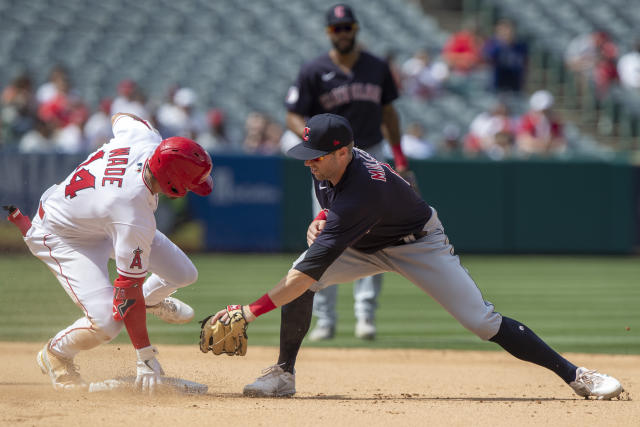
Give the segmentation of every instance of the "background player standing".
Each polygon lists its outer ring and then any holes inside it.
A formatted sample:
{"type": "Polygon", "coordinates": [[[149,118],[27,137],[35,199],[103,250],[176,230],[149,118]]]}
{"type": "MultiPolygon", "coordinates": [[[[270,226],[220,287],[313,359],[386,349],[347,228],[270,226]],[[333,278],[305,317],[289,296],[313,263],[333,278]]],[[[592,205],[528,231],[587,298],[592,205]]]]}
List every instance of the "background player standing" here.
{"type": "MultiPolygon", "coordinates": [[[[309,226],[307,237],[313,241],[308,250],[297,259],[288,273],[277,285],[252,304],[241,306],[229,306],[203,323],[200,347],[205,352],[210,349],[209,330],[214,328],[218,319],[232,327],[249,322],[281,305],[280,353],[277,364],[269,368],[264,375],[244,388],[244,394],[251,396],[287,396],[295,393],[295,363],[298,351],[310,324],[313,293],[327,286],[386,271],[392,271],[402,275],[438,302],[465,327],[482,339],[495,342],[515,357],[550,369],[563,379],[578,395],[608,399],[619,395],[623,388],[615,378],[576,366],[554,351],[526,326],[495,311],[493,304],[484,299],[479,289],[454,253],[435,210],[419,197],[389,165],[380,163],[366,152],[353,147],[353,135],[348,122],[342,117],[330,114],[322,114],[310,118],[303,142],[287,151],[289,156],[305,161],[313,176],[317,196],[324,209],[309,226]]],[[[246,353],[246,334],[239,328],[240,354],[246,353]]]]}
{"type": "MultiPolygon", "coordinates": [[[[289,129],[302,138],[305,125],[305,119],[320,113],[334,113],[347,118],[353,126],[356,147],[363,149],[378,159],[383,160],[383,131],[391,146],[397,172],[409,174],[407,161],[401,149],[398,115],[392,103],[399,95],[388,64],[357,46],[358,22],[353,11],[347,4],[337,4],[326,12],[326,33],[333,46],[331,50],[303,65],[299,73],[295,86],[290,88],[286,100],[287,113],[286,122],[289,129]]],[[[376,333],[375,312],[382,283],[382,274],[355,280],[353,289],[355,302],[354,309],[357,320],[355,335],[360,338],[373,339],[376,333]]],[[[316,293],[313,312],[318,318],[316,326],[309,336],[311,340],[331,339],[335,332],[337,287],[333,286],[316,293]]],[[[314,216],[321,209],[313,197],[314,216]]]]}
{"type": "MultiPolygon", "coordinates": [[[[137,353],[137,372],[136,385],[144,391],[152,391],[162,380],[163,371],[156,358],[157,350],[150,344],[146,323],[147,310],[169,323],[187,323],[194,315],[191,307],[168,295],[196,281],[198,272],[185,254],[156,228],[154,213],[161,192],[172,198],[183,197],[190,190],[202,196],[211,193],[213,181],[210,175],[212,164],[209,155],[194,141],[179,136],[163,140],[148,122],[133,115],[118,113],[112,119],[113,139],[93,153],[61,183],[50,188],[41,197],[39,210],[31,225],[24,217],[21,223],[25,241],[31,252],[49,267],[67,293],[85,315],[54,336],[37,356],[37,362],[43,373],[49,375],[55,389],[81,389],[87,386],[72,361],[77,353],[111,341],[125,326],[137,353]],[[111,257],[115,259],[118,276],[112,286],[109,278],[108,261],[111,257]],[[148,272],[154,273],[145,281],[148,272]]],[[[15,220],[20,211],[13,211],[9,218],[15,220]]]]}

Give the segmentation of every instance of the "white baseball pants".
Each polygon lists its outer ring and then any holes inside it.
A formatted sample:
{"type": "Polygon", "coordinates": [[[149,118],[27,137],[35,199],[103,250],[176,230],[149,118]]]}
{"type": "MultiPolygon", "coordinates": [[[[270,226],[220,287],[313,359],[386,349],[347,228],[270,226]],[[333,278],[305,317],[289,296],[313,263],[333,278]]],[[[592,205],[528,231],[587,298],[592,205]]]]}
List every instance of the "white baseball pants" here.
{"type": "MultiPolygon", "coordinates": [[[[37,214],[32,226],[24,240],[32,253],[47,265],[71,299],[82,311],[84,315],[71,325],[57,333],[51,343],[51,350],[63,357],[72,358],[80,351],[89,349],[110,341],[118,335],[125,323],[113,320],[112,312],[113,286],[109,276],[108,262],[113,256],[113,244],[110,239],[90,240],[64,238],[48,233],[37,214]]],[[[197,280],[197,270],[184,252],[157,230],[151,246],[150,261],[150,270],[153,274],[147,278],[143,286],[146,305],[155,305],[179,288],[189,285],[197,280]]]]}

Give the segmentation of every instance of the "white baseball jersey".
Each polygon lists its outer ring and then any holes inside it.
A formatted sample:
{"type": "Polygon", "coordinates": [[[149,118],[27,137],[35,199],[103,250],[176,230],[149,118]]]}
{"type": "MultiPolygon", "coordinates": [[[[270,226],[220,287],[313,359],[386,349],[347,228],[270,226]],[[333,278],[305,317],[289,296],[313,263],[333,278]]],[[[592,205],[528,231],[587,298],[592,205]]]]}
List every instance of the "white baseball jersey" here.
{"type": "Polygon", "coordinates": [[[154,212],[157,208],[158,196],[153,194],[143,179],[144,165],[162,139],[158,132],[147,122],[135,119],[129,116],[119,116],[113,125],[114,138],[94,152],[63,181],[49,189],[42,198],[42,206],[46,221],[46,227],[49,232],[61,237],[80,242],[111,240],[113,244],[117,270],[120,275],[135,278],[146,277],[149,265],[150,248],[156,231],[154,212]]]}

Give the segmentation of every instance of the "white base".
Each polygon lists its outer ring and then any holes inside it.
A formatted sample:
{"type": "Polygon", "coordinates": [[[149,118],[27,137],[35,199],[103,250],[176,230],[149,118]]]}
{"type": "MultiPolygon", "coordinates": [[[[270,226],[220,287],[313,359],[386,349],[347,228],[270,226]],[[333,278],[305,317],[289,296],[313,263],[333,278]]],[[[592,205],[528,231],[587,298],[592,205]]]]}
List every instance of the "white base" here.
{"type": "MultiPolygon", "coordinates": [[[[159,390],[162,392],[176,392],[186,394],[206,394],[208,387],[207,385],[179,378],[171,377],[162,377],[163,382],[159,390]]],[[[99,392],[112,391],[126,389],[133,389],[136,377],[120,377],[122,378],[110,379],[98,382],[92,382],[89,386],[89,392],[99,392]]]]}

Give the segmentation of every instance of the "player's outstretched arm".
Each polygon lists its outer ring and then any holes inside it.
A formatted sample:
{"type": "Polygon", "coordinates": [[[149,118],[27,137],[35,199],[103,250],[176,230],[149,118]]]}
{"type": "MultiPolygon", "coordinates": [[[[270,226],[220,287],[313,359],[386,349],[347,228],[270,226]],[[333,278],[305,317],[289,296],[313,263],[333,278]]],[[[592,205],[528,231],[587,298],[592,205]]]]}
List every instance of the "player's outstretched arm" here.
{"type": "Polygon", "coordinates": [[[287,303],[301,295],[315,282],[313,278],[293,268],[274,288],[253,303],[241,306],[237,305],[232,305],[203,320],[201,327],[200,340],[200,350],[205,353],[211,351],[216,355],[222,354],[235,355],[245,355],[247,348],[247,336],[246,331],[248,324],[253,321],[259,316],[287,303]]]}

